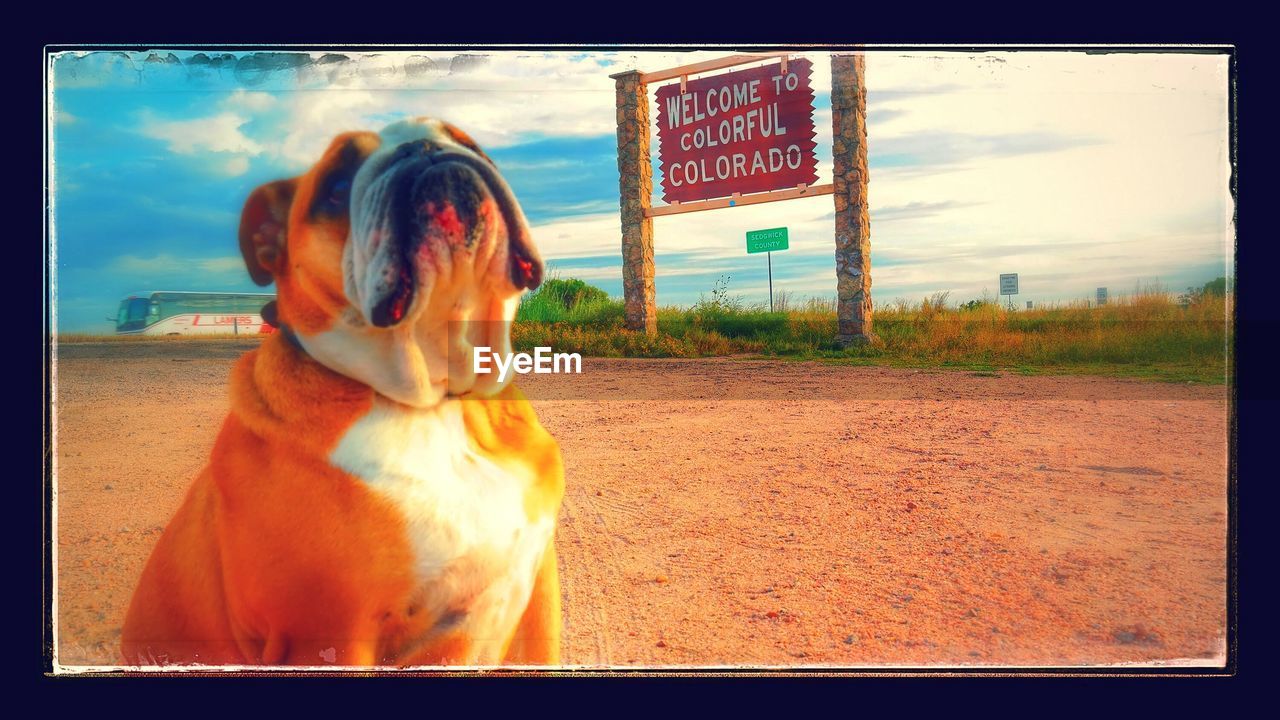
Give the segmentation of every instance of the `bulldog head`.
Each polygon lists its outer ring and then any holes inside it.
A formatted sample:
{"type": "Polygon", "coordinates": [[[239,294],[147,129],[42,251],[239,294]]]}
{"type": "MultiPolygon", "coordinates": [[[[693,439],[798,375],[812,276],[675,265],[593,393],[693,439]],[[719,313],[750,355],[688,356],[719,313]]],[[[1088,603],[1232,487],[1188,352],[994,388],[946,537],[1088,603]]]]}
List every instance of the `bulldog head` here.
{"type": "Polygon", "coordinates": [[[338,372],[361,381],[393,400],[418,407],[430,406],[451,395],[491,394],[501,389],[496,374],[474,374],[471,348],[485,345],[500,353],[510,353],[509,328],[521,291],[538,287],[544,270],[521,210],[493,163],[465,133],[439,120],[422,118],[395,123],[381,131],[339,134],[312,169],[299,177],[262,185],[250,195],[242,214],[238,241],[251,277],[258,285],[277,284],[277,320],[291,329],[304,349],[315,359],[338,372]]]}

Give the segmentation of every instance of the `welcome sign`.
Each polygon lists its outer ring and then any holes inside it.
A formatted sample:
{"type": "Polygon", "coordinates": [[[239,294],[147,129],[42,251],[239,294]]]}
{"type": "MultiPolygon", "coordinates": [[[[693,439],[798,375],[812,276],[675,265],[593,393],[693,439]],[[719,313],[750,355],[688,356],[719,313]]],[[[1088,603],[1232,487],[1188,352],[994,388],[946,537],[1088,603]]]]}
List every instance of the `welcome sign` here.
{"type": "Polygon", "coordinates": [[[659,88],[656,93],[663,195],[665,202],[687,202],[725,196],[791,188],[801,184],[811,185],[817,181],[813,113],[814,95],[810,86],[812,63],[805,59],[791,60],[784,71],[781,63],[711,76],[659,88]]]}

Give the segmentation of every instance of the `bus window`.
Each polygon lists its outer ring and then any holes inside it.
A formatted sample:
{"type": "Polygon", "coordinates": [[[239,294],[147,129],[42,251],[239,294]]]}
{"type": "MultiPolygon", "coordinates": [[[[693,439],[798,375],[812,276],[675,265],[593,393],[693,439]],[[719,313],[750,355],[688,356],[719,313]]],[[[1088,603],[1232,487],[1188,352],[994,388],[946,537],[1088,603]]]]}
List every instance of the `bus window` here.
{"type": "Polygon", "coordinates": [[[159,314],[156,321],[177,315],[192,314],[218,314],[227,313],[258,314],[271,296],[251,295],[247,296],[227,293],[190,294],[168,293],[155,293],[153,302],[159,303],[159,314]]]}
{"type": "Polygon", "coordinates": [[[132,298],[122,301],[117,320],[117,330],[132,330],[144,328],[148,321],[147,316],[151,309],[151,302],[145,298],[132,298]]]}

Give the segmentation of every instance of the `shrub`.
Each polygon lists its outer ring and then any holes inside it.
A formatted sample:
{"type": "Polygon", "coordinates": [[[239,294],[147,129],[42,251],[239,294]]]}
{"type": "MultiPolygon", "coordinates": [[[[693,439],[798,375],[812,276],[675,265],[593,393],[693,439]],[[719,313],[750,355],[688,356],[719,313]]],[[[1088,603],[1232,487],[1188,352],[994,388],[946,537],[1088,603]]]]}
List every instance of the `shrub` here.
{"type": "Polygon", "coordinates": [[[592,323],[606,321],[614,316],[621,317],[623,310],[622,303],[610,299],[606,292],[579,279],[547,278],[536,291],[522,298],[517,314],[517,320],[535,322],[559,322],[592,323]]]}

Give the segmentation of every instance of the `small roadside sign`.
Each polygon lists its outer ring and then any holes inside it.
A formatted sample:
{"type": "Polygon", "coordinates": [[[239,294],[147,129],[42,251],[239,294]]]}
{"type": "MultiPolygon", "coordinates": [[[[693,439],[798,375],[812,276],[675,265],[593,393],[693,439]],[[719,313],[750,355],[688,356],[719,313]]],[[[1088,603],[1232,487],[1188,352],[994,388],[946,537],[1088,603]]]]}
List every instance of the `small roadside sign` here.
{"type": "Polygon", "coordinates": [[[1108,289],[1105,287],[1099,287],[1096,291],[1096,298],[1098,306],[1107,304],[1108,296],[1108,289]]]}
{"type": "Polygon", "coordinates": [[[787,227],[781,227],[760,230],[746,231],[747,254],[767,253],[767,261],[769,281],[769,296],[770,312],[773,312],[773,290],[771,252],[789,249],[788,232],[787,227]]]}
{"type": "Polygon", "coordinates": [[[1018,273],[1000,274],[1000,295],[1015,295],[1019,294],[1018,273]]]}
{"type": "Polygon", "coordinates": [[[746,234],[747,253],[752,254],[763,252],[781,251],[789,249],[788,229],[784,227],[749,231],[746,234]]]}

